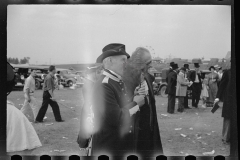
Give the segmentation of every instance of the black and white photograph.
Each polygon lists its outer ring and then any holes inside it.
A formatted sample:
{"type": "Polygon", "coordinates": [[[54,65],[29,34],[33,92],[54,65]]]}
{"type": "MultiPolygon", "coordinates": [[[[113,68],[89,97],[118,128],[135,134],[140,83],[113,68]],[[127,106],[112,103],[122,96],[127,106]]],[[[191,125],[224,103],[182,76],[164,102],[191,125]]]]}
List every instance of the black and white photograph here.
{"type": "Polygon", "coordinates": [[[43,155],[58,156],[95,156],[106,155],[110,157],[119,156],[125,159],[131,155],[136,155],[140,159],[147,158],[154,158],[161,155],[168,156],[227,156],[231,155],[238,156],[238,141],[236,123],[236,114],[233,108],[236,104],[233,83],[231,68],[232,50],[232,10],[231,5],[128,5],[121,4],[117,5],[59,5],[55,4],[51,5],[15,5],[7,5],[7,98],[6,151],[8,155],[28,155],[39,156],[43,155]]]}

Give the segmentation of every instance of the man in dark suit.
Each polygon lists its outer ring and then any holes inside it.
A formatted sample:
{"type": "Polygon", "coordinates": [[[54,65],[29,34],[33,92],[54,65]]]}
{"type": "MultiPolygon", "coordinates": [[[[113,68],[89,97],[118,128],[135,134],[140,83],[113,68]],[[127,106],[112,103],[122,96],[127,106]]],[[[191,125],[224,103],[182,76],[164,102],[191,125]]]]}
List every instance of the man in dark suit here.
{"type": "Polygon", "coordinates": [[[220,99],[223,103],[222,112],[222,116],[224,119],[223,124],[222,139],[223,143],[229,143],[230,141],[230,127],[231,109],[232,105],[229,103],[231,103],[231,99],[232,93],[231,95],[232,90],[231,83],[231,69],[227,69],[223,74],[222,79],[220,82],[220,83],[216,97],[215,101],[214,103],[218,102],[220,99]]]}
{"type": "Polygon", "coordinates": [[[152,58],[150,53],[147,49],[140,47],[138,47],[133,53],[129,61],[130,64],[142,64],[138,66],[133,67],[141,71],[141,80],[142,82],[138,91],[143,90],[144,92],[138,94],[144,95],[146,100],[144,105],[140,108],[140,113],[139,111],[136,115],[135,124],[134,130],[135,129],[136,155],[138,155],[139,160],[140,159],[144,157],[155,157],[155,155],[161,155],[163,154],[163,150],[161,141],[159,128],[156,109],[155,98],[153,91],[153,87],[152,84],[154,80],[154,75],[153,77],[150,73],[149,75],[149,70],[151,67],[152,58]]]}
{"type": "MultiPolygon", "coordinates": [[[[185,97],[184,98],[184,108],[187,109],[191,109],[188,105],[188,92],[190,89],[190,87],[187,87],[187,93],[185,97]]],[[[189,70],[189,64],[184,64],[184,68],[186,68],[185,76],[184,74],[185,79],[189,79],[189,74],[188,76],[189,72],[190,68],[189,70]]]]}
{"type": "Polygon", "coordinates": [[[195,70],[190,72],[189,77],[189,79],[192,83],[192,107],[198,108],[198,104],[200,99],[200,96],[202,88],[202,77],[201,73],[199,69],[200,65],[198,63],[194,63],[195,70]]]}
{"type": "Polygon", "coordinates": [[[175,109],[175,105],[176,91],[177,78],[177,74],[178,64],[173,64],[172,69],[174,70],[168,74],[167,79],[168,80],[167,83],[166,93],[168,94],[168,108],[167,112],[171,114],[173,114],[175,109]]]}
{"type": "Polygon", "coordinates": [[[131,118],[139,109],[145,102],[144,96],[140,95],[134,96],[134,98],[130,98],[127,94],[125,84],[122,79],[123,73],[127,59],[131,56],[125,52],[125,45],[121,44],[114,43],[108,45],[103,48],[103,53],[98,57],[97,62],[103,63],[105,69],[102,74],[96,82],[93,88],[93,100],[92,108],[94,115],[94,126],[92,144],[92,155],[95,156],[105,155],[110,156],[124,156],[129,153],[133,152],[134,145],[133,138],[133,128],[131,118]]]}
{"type": "Polygon", "coordinates": [[[166,83],[168,80],[168,74],[173,71],[172,67],[175,63],[174,62],[170,62],[169,70],[167,70],[166,74],[167,78],[166,76],[166,83]]]}

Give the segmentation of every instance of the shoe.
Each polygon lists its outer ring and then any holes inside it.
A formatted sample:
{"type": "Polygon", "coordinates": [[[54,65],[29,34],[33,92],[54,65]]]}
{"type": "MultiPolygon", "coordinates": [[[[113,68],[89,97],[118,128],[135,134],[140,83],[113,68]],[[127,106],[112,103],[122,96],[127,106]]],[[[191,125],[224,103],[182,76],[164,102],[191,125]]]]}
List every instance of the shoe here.
{"type": "Polygon", "coordinates": [[[202,108],[206,108],[206,105],[202,105],[202,108]]]}
{"type": "Polygon", "coordinates": [[[34,123],[43,123],[43,121],[39,121],[35,120],[34,123]]]}
{"type": "Polygon", "coordinates": [[[56,122],[66,122],[63,120],[59,120],[57,121],[56,119],[56,122]]]}

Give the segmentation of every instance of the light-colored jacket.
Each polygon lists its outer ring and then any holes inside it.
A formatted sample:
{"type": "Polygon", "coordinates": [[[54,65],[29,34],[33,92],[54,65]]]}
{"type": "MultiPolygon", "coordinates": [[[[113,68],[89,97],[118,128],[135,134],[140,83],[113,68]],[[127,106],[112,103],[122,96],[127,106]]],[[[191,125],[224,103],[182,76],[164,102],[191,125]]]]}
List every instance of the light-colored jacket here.
{"type": "Polygon", "coordinates": [[[179,73],[177,76],[177,83],[176,92],[176,96],[181,96],[185,97],[187,92],[187,88],[188,82],[184,77],[184,74],[179,73]]]}

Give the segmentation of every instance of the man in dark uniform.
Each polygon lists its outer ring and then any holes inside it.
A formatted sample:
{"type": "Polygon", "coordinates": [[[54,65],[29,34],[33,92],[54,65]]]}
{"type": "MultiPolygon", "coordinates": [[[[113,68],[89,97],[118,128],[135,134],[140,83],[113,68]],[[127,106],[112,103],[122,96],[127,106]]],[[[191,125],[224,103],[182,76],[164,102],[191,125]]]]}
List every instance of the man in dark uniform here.
{"type": "Polygon", "coordinates": [[[167,79],[168,80],[167,83],[167,87],[166,91],[167,89],[168,99],[168,108],[167,112],[171,114],[173,114],[175,109],[175,104],[176,92],[177,78],[177,74],[178,64],[173,64],[172,69],[174,70],[168,74],[167,79]]]}
{"type": "Polygon", "coordinates": [[[161,141],[160,134],[157,117],[155,101],[152,84],[154,80],[154,75],[153,77],[150,73],[149,75],[149,70],[152,66],[151,61],[152,63],[152,58],[149,51],[147,49],[140,47],[138,47],[133,53],[128,63],[139,64],[141,65],[135,67],[142,71],[141,72],[143,78],[141,79],[143,80],[141,86],[139,90],[143,89],[146,92],[140,93],[140,94],[145,96],[147,100],[144,105],[140,108],[140,112],[138,112],[135,121],[135,141],[137,142],[136,147],[136,152],[138,156],[139,160],[140,159],[144,157],[156,157],[156,155],[161,155],[163,154],[163,150],[161,141]]]}
{"type": "Polygon", "coordinates": [[[55,66],[50,66],[49,69],[49,74],[45,77],[44,82],[44,86],[43,91],[44,89],[43,96],[43,100],[42,105],[39,111],[35,121],[36,123],[43,122],[43,119],[45,115],[48,108],[49,103],[52,108],[54,115],[56,121],[59,122],[64,122],[64,119],[63,121],[60,114],[60,110],[57,102],[56,101],[54,93],[55,88],[54,81],[54,74],[56,73],[56,69],[55,66]]]}
{"type": "MultiPolygon", "coordinates": [[[[188,93],[190,89],[190,87],[187,88],[187,93],[185,97],[184,98],[184,108],[187,109],[191,109],[188,105],[188,93]]],[[[185,79],[189,79],[189,74],[188,76],[189,72],[190,68],[189,70],[189,64],[184,64],[184,68],[186,68],[185,76],[184,74],[185,79]]]]}
{"type": "Polygon", "coordinates": [[[198,104],[200,99],[200,96],[202,88],[202,80],[200,79],[203,79],[201,73],[199,69],[200,66],[199,63],[194,63],[195,70],[190,72],[189,77],[189,79],[192,83],[192,107],[198,108],[198,104]]]}
{"type": "Polygon", "coordinates": [[[132,125],[131,116],[136,113],[139,109],[145,102],[144,96],[140,95],[134,97],[133,100],[129,98],[126,92],[125,84],[122,80],[122,77],[126,61],[130,56],[125,51],[125,45],[113,43],[108,45],[103,48],[103,53],[98,57],[97,62],[102,62],[104,66],[105,70],[101,76],[95,84],[93,90],[93,96],[94,100],[92,108],[94,115],[94,127],[92,143],[92,155],[95,156],[103,155],[114,156],[127,156],[128,154],[133,152],[133,129],[132,125]]]}

